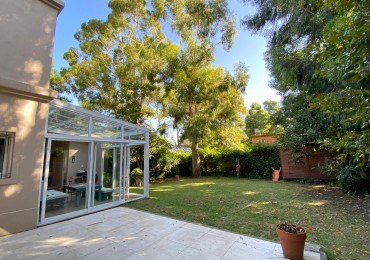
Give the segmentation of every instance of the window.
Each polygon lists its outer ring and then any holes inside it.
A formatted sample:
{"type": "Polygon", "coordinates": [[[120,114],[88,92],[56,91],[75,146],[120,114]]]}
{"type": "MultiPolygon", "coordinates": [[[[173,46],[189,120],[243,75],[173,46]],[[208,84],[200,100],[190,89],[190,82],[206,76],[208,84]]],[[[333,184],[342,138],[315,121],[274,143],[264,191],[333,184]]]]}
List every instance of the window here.
{"type": "Polygon", "coordinates": [[[0,179],[7,179],[11,177],[11,171],[14,141],[15,139],[15,133],[7,132],[0,132],[0,179]]]}

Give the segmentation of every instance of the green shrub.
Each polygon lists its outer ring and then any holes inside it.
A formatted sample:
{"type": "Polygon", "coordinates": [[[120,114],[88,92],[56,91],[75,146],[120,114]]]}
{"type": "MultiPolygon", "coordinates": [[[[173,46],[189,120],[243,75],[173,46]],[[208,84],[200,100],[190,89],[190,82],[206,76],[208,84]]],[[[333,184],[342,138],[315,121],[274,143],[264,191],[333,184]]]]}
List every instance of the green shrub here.
{"type": "Polygon", "coordinates": [[[104,172],[103,175],[103,186],[106,187],[112,187],[112,173],[104,172]]]}
{"type": "Polygon", "coordinates": [[[251,146],[251,149],[247,151],[231,150],[220,150],[220,151],[208,149],[201,150],[201,160],[202,174],[205,176],[236,176],[236,162],[239,158],[240,168],[240,177],[257,178],[271,178],[272,171],[271,168],[280,169],[280,163],[278,150],[276,146],[265,144],[257,144],[251,146]]]}
{"type": "Polygon", "coordinates": [[[169,142],[164,137],[157,134],[151,131],[150,135],[151,143],[150,156],[150,160],[149,164],[150,168],[150,177],[153,178],[163,177],[167,177],[171,176],[174,170],[173,168],[177,166],[180,162],[181,158],[176,152],[171,151],[169,142]]]}
{"type": "Polygon", "coordinates": [[[241,163],[241,169],[242,177],[255,178],[260,178],[267,179],[271,178],[272,174],[272,168],[276,169],[280,169],[280,159],[278,150],[276,146],[267,144],[260,143],[252,146],[251,151],[246,154],[245,159],[241,163]]]}
{"type": "Polygon", "coordinates": [[[236,150],[227,150],[203,149],[200,151],[201,159],[201,163],[202,175],[207,176],[236,176],[236,159],[239,158],[239,161],[243,152],[236,150]]]}
{"type": "Polygon", "coordinates": [[[178,159],[178,163],[172,167],[172,169],[168,176],[172,177],[176,175],[187,176],[192,176],[192,156],[190,152],[179,151],[175,151],[173,152],[178,159]]]}
{"type": "MultiPolygon", "coordinates": [[[[200,149],[202,176],[236,176],[236,162],[239,158],[240,168],[240,177],[255,178],[271,178],[272,174],[272,168],[279,169],[280,165],[279,155],[277,147],[273,145],[263,144],[255,144],[257,145],[252,145],[248,151],[232,150],[200,149]]],[[[175,175],[188,176],[192,176],[192,157],[190,152],[185,152],[180,150],[174,151],[167,149],[152,155],[150,163],[150,175],[155,178],[160,177],[174,177],[175,175]]]]}
{"type": "Polygon", "coordinates": [[[354,195],[365,194],[370,194],[370,178],[366,174],[362,174],[356,165],[346,165],[339,170],[339,174],[337,176],[338,183],[339,183],[343,190],[343,191],[354,195]]]}

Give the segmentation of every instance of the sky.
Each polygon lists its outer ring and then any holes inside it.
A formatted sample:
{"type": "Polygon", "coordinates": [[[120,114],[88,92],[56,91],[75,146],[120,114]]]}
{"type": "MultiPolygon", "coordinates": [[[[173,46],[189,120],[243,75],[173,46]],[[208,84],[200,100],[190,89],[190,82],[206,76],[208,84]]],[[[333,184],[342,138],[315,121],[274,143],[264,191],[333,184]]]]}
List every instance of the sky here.
{"type": "MultiPolygon", "coordinates": [[[[245,15],[254,13],[253,8],[244,5],[238,0],[229,0],[229,7],[234,12],[238,29],[238,33],[234,41],[233,46],[229,52],[224,51],[221,47],[216,50],[214,65],[223,67],[232,72],[234,63],[243,62],[249,69],[250,78],[244,95],[245,105],[248,109],[253,102],[257,102],[261,104],[266,100],[282,101],[275,90],[269,88],[268,84],[270,77],[264,59],[264,53],[266,50],[266,40],[261,36],[253,34],[243,29],[240,25],[240,21],[245,15]]],[[[109,0],[63,0],[65,7],[59,15],[57,20],[53,56],[54,66],[59,69],[68,65],[63,58],[63,54],[71,47],[77,47],[78,43],[74,38],[74,34],[79,31],[83,22],[87,22],[91,19],[105,20],[110,12],[108,5],[109,0]]]]}

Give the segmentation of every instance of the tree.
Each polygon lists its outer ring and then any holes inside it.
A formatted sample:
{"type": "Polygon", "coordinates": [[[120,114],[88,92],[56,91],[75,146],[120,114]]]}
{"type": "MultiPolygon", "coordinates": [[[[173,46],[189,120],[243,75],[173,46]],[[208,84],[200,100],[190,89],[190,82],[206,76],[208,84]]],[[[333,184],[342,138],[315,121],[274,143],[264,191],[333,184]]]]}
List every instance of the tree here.
{"type": "Polygon", "coordinates": [[[256,14],[243,20],[244,26],[256,32],[267,32],[269,48],[266,54],[268,66],[273,77],[271,86],[280,91],[284,95],[282,113],[285,119],[284,125],[286,133],[283,140],[287,146],[302,149],[303,145],[310,142],[322,143],[325,148],[337,152],[340,167],[347,167],[354,173],[363,172],[362,176],[370,175],[369,153],[366,144],[370,144],[370,137],[367,130],[370,117],[368,99],[368,91],[370,76],[370,44],[370,25],[368,17],[369,1],[331,0],[327,1],[315,0],[280,1],[268,0],[261,1],[251,0],[244,0],[255,5],[258,10],[256,14]]]}
{"type": "Polygon", "coordinates": [[[248,111],[248,113],[245,119],[246,127],[246,132],[248,136],[251,136],[259,134],[268,134],[270,130],[271,126],[271,120],[270,122],[271,117],[269,113],[266,110],[262,109],[261,105],[259,103],[255,102],[256,103],[252,103],[248,111]]]}
{"type": "Polygon", "coordinates": [[[71,93],[69,93],[69,89],[64,85],[64,79],[57,70],[54,66],[52,66],[50,78],[50,88],[53,90],[58,92],[58,99],[68,102],[70,102],[71,101],[69,97],[67,96],[71,93]]]}
{"type": "Polygon", "coordinates": [[[247,135],[249,136],[265,134],[279,134],[282,132],[282,128],[279,124],[280,120],[281,122],[280,115],[280,108],[279,104],[275,101],[271,100],[268,100],[263,103],[264,107],[263,109],[260,104],[256,102],[251,104],[245,119],[246,131],[247,135]]]}
{"type": "MultiPolygon", "coordinates": [[[[173,78],[176,85],[176,89],[170,91],[169,95],[171,95],[173,99],[171,103],[169,111],[176,124],[181,124],[183,128],[182,138],[191,140],[192,156],[192,168],[194,177],[201,177],[200,166],[199,144],[203,141],[203,145],[211,136],[236,126],[239,118],[238,111],[243,104],[243,100],[240,94],[247,82],[239,81],[221,68],[214,68],[210,65],[206,67],[188,67],[178,68],[173,78]]],[[[213,143],[218,142],[213,139],[213,143]]]]}
{"type": "Polygon", "coordinates": [[[226,50],[231,47],[235,33],[235,26],[226,0],[215,0],[211,1],[201,0],[152,0],[150,4],[146,1],[112,0],[108,4],[112,11],[106,21],[91,20],[81,25],[81,30],[74,36],[79,42],[79,48],[71,48],[64,56],[70,66],[62,70],[61,75],[65,80],[63,87],[75,95],[85,108],[96,110],[141,125],[150,117],[159,119],[161,134],[165,133],[166,116],[170,115],[174,120],[174,127],[184,126],[184,138],[191,140],[193,153],[193,176],[200,176],[200,167],[198,145],[211,128],[216,131],[222,128],[233,127],[238,113],[243,109],[241,94],[245,87],[248,78],[245,66],[238,65],[233,75],[220,68],[213,68],[211,64],[214,58],[215,46],[221,42],[226,50]],[[161,23],[169,21],[173,30],[179,37],[179,45],[170,43],[162,32],[161,23]]]}
{"type": "Polygon", "coordinates": [[[72,48],[63,56],[69,62],[69,67],[62,70],[61,74],[67,81],[66,85],[82,104],[86,108],[100,111],[120,119],[143,125],[146,118],[154,115],[153,105],[161,101],[163,91],[161,91],[160,73],[166,68],[168,57],[178,54],[178,48],[167,40],[161,29],[160,19],[153,12],[149,11],[147,2],[143,0],[138,1],[124,0],[110,0],[109,5],[111,12],[105,22],[93,19],[87,23],[83,23],[80,31],[74,35],[79,44],[79,49],[72,48]]]}
{"type": "Polygon", "coordinates": [[[211,131],[217,131],[221,126],[234,125],[230,119],[235,118],[243,103],[240,92],[244,91],[248,78],[246,67],[242,65],[237,66],[234,75],[226,72],[221,68],[214,68],[211,64],[214,58],[215,46],[221,42],[226,50],[230,49],[235,35],[235,26],[226,0],[171,0],[167,1],[157,0],[154,5],[158,11],[157,15],[169,20],[173,30],[179,37],[181,51],[170,67],[166,81],[167,93],[170,98],[169,108],[170,116],[174,118],[174,125],[183,125],[183,138],[187,138],[191,141],[192,157],[192,172],[194,177],[201,177],[199,145],[204,138],[209,135],[211,131]]]}
{"type": "Polygon", "coordinates": [[[274,115],[277,114],[280,110],[280,106],[277,101],[271,100],[266,100],[266,102],[265,100],[263,104],[264,110],[266,110],[270,115],[274,115]]]}

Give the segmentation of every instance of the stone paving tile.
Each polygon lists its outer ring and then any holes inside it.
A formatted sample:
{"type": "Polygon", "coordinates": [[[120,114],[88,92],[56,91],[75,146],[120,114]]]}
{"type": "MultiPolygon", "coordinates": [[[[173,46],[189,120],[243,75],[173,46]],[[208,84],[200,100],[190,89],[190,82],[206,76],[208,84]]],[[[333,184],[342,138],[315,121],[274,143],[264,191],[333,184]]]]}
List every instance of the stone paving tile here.
{"type": "Polygon", "coordinates": [[[188,247],[179,254],[179,255],[174,258],[174,260],[217,260],[221,259],[221,258],[215,255],[210,254],[194,248],[188,247]]]}
{"type": "Polygon", "coordinates": [[[93,259],[91,260],[100,259],[105,259],[116,260],[114,259],[120,260],[135,254],[136,253],[135,251],[124,246],[120,244],[116,243],[112,244],[111,242],[111,244],[93,252],[87,255],[80,259],[93,259]]]}
{"type": "Polygon", "coordinates": [[[171,240],[171,241],[180,243],[187,246],[191,246],[194,242],[199,240],[207,233],[184,228],[180,228],[175,231],[167,236],[166,235],[166,239],[171,240]]]}
{"type": "Polygon", "coordinates": [[[69,246],[70,249],[82,256],[85,256],[90,254],[96,251],[101,250],[113,244],[114,244],[114,242],[110,240],[97,235],[94,235],[94,236],[80,240],[79,243],[73,243],[75,244],[69,246]]]}
{"type": "MultiPolygon", "coordinates": [[[[284,259],[281,249],[280,244],[191,223],[123,207],[118,207],[50,225],[5,237],[0,237],[0,259],[10,260],[25,259],[115,259],[141,260],[166,259],[182,260],[189,259],[193,260],[220,259],[224,260],[255,259],[267,260],[272,259],[284,259]]],[[[320,260],[320,252],[305,251],[304,260],[320,260]]]]}
{"type": "Polygon", "coordinates": [[[203,252],[211,254],[216,256],[221,257],[227,252],[234,242],[211,234],[205,234],[200,240],[194,241],[194,243],[190,246],[193,248],[203,252]]]}
{"type": "Polygon", "coordinates": [[[127,247],[140,253],[146,248],[150,246],[154,243],[160,239],[156,236],[145,232],[144,231],[140,231],[140,232],[134,234],[128,237],[127,237],[122,241],[119,243],[127,247]]]}
{"type": "Polygon", "coordinates": [[[142,251],[142,254],[147,257],[153,259],[167,260],[173,259],[181,253],[186,247],[185,245],[165,239],[160,240],[154,243],[150,246],[146,248],[142,251]]]}

